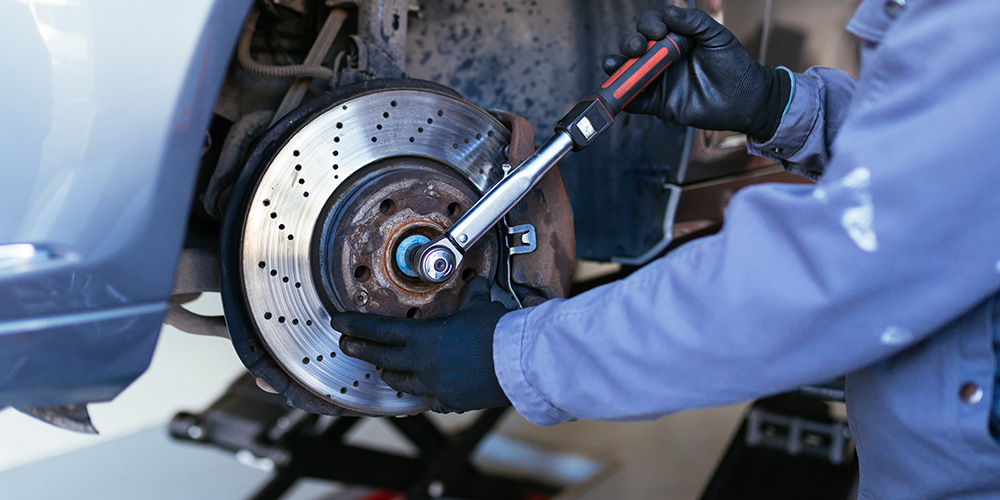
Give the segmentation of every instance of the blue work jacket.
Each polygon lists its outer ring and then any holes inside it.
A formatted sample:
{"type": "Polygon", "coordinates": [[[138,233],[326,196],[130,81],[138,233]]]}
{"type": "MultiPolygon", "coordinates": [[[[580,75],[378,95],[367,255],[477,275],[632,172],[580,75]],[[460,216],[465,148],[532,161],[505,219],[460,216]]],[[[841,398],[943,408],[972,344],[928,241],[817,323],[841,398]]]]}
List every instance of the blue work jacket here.
{"type": "Polygon", "coordinates": [[[789,169],[819,179],[816,185],[763,185],[746,188],[732,198],[721,233],[688,243],[622,280],[567,300],[555,300],[503,316],[494,335],[494,361],[499,382],[516,409],[530,421],[545,426],[572,419],[629,420],[650,419],[679,410],[727,404],[777,393],[847,374],[846,394],[849,422],[861,461],[860,498],[1000,498],[1000,448],[990,425],[997,412],[997,360],[1000,310],[1000,5],[990,0],[867,0],[861,4],[847,29],[862,39],[862,62],[858,81],[835,69],[815,68],[794,76],[793,96],[773,139],[750,146],[752,152],[779,160],[789,169]]]}

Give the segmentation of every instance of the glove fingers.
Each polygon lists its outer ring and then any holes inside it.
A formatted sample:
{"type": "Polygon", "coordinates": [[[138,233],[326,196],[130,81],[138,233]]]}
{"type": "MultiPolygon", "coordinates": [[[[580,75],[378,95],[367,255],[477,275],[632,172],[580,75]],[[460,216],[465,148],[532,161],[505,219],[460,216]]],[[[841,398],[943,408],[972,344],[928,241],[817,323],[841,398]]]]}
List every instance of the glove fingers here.
{"type": "Polygon", "coordinates": [[[350,336],[369,340],[388,345],[405,345],[407,334],[412,327],[414,320],[350,312],[345,312],[334,315],[331,321],[331,325],[336,331],[350,336]]]}
{"type": "Polygon", "coordinates": [[[430,392],[414,373],[407,372],[383,370],[381,376],[384,382],[395,390],[412,395],[425,396],[430,392]]]}
{"type": "Polygon", "coordinates": [[[669,31],[667,26],[664,22],[660,12],[654,11],[647,11],[640,16],[637,21],[636,26],[637,31],[647,38],[648,41],[661,40],[666,37],[669,31]]]}
{"type": "Polygon", "coordinates": [[[624,56],[617,54],[607,54],[602,61],[602,70],[609,76],[615,73],[627,60],[624,56]]]}
{"type": "Polygon", "coordinates": [[[725,45],[732,41],[733,35],[704,11],[673,6],[668,6],[662,13],[662,19],[669,31],[692,37],[698,45],[710,47],[717,47],[725,45]]]}
{"type": "Polygon", "coordinates": [[[340,339],[340,349],[349,356],[354,357],[391,371],[410,371],[412,367],[409,358],[406,354],[405,348],[397,346],[390,346],[348,336],[343,334],[340,339]]]}
{"type": "Polygon", "coordinates": [[[655,92],[654,92],[648,90],[641,93],[630,102],[624,109],[626,112],[644,114],[655,114],[659,111],[660,96],[655,92]]]}
{"type": "Polygon", "coordinates": [[[431,396],[424,396],[422,399],[424,404],[432,411],[438,413],[450,413],[453,412],[449,409],[441,402],[437,399],[431,396]]]}
{"type": "Polygon", "coordinates": [[[634,58],[642,56],[645,53],[648,42],[644,36],[637,33],[631,33],[621,38],[619,44],[619,50],[626,58],[634,58]]]}
{"type": "Polygon", "coordinates": [[[462,293],[460,309],[464,309],[468,307],[482,303],[489,303],[491,300],[490,288],[491,286],[490,281],[486,278],[478,275],[467,283],[462,293]]]}

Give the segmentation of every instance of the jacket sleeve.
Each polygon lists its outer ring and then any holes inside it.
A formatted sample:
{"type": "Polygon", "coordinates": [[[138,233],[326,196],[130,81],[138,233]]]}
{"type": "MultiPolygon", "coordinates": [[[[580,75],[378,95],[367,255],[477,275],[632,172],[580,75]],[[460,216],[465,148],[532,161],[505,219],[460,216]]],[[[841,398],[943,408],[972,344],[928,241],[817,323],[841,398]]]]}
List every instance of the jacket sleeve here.
{"type": "MultiPolygon", "coordinates": [[[[882,360],[914,344],[1000,289],[1000,161],[996,150],[1000,127],[1000,52],[996,52],[1000,11],[990,2],[944,0],[912,3],[869,57],[842,125],[830,135],[827,125],[814,124],[788,159],[811,169],[829,158],[825,174],[816,186],[762,185],[738,192],[728,208],[725,228],[715,236],[693,241],[624,279],[567,300],[555,300],[503,316],[494,335],[494,359],[499,382],[517,410],[532,422],[545,425],[578,418],[614,420],[646,419],[683,409],[732,403],[826,380],[882,360]]],[[[798,126],[784,124],[790,137],[798,126]]]]}
{"type": "Polygon", "coordinates": [[[838,69],[814,67],[803,73],[791,73],[792,93],[778,128],[772,138],[765,142],[750,140],[747,148],[750,153],[781,162],[787,170],[816,180],[822,175],[830,157],[830,149],[845,118],[856,86],[856,81],[848,74],[838,69]]]}

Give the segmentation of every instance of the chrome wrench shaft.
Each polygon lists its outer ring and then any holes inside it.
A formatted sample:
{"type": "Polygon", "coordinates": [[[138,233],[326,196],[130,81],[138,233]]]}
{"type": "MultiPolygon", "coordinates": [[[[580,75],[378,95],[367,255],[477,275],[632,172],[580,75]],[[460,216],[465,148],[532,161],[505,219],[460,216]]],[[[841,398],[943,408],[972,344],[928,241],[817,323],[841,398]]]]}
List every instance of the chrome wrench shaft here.
{"type": "Polygon", "coordinates": [[[511,210],[540,180],[553,166],[573,149],[575,143],[569,133],[559,131],[534,153],[489,190],[446,233],[432,240],[415,252],[413,265],[422,280],[433,283],[446,281],[460,265],[463,254],[470,248],[511,210]]]}

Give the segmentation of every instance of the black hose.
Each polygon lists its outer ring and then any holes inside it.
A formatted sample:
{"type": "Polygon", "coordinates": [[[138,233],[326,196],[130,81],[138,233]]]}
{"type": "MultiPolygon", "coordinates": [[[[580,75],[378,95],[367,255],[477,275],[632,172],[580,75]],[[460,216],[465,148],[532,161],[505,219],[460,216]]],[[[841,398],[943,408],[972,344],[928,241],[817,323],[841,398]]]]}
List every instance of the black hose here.
{"type": "Polygon", "coordinates": [[[202,206],[209,215],[217,219],[221,217],[227,207],[231,188],[240,172],[243,165],[243,159],[255,140],[268,129],[273,113],[267,109],[246,114],[233,124],[224,140],[216,167],[202,196],[202,206]]]}

